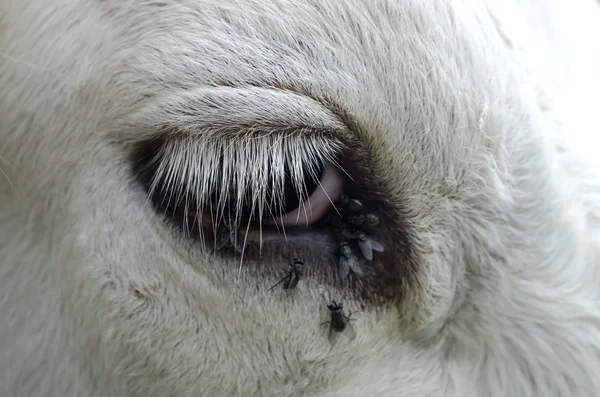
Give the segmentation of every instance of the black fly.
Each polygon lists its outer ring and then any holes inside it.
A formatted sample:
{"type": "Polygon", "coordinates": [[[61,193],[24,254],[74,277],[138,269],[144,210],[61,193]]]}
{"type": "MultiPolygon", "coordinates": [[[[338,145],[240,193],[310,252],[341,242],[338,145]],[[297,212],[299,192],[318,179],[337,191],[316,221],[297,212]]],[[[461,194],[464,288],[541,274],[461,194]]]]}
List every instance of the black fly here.
{"type": "Polygon", "coordinates": [[[346,316],[343,309],[343,303],[333,300],[327,306],[330,312],[331,320],[324,322],[320,325],[330,324],[329,335],[329,340],[333,346],[339,339],[339,336],[343,334],[350,340],[354,340],[356,334],[350,322],[354,320],[350,318],[352,313],[346,316]]]}
{"type": "Polygon", "coordinates": [[[291,289],[297,287],[299,283],[302,279],[304,274],[304,266],[303,261],[298,258],[294,258],[292,263],[291,268],[287,275],[270,288],[269,288],[268,292],[283,282],[283,289],[291,289]]]}

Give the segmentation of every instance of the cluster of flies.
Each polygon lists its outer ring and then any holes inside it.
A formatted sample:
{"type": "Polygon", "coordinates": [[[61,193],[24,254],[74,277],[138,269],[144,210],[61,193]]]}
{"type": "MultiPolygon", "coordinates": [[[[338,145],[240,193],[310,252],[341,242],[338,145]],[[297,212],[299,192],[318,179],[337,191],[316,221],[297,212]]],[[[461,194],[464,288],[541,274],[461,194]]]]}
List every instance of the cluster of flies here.
{"type": "MultiPolygon", "coordinates": [[[[338,243],[338,274],[342,281],[347,279],[351,271],[360,277],[364,275],[363,265],[373,259],[373,251],[383,252],[383,246],[371,236],[379,222],[379,218],[372,214],[364,214],[364,206],[359,200],[343,196],[337,204],[337,213],[330,214],[327,221],[330,225],[338,243]]],[[[321,325],[329,324],[329,339],[333,345],[338,339],[340,335],[344,335],[352,341],[355,337],[355,332],[350,322],[354,320],[350,318],[352,313],[346,315],[341,301],[333,300],[329,303],[325,302],[330,315],[330,320],[323,323],[321,325]]],[[[286,290],[300,288],[303,282],[305,266],[302,260],[294,257],[290,268],[285,276],[269,289],[269,291],[280,285],[286,290]]]]}
{"type": "MultiPolygon", "coordinates": [[[[372,237],[380,220],[377,216],[366,212],[363,203],[357,199],[343,196],[336,203],[336,210],[329,215],[324,221],[329,224],[338,244],[338,275],[342,282],[346,280],[351,272],[358,277],[365,276],[365,263],[373,259],[373,251],[383,252],[384,247],[372,237]]],[[[330,315],[330,320],[320,325],[330,324],[329,337],[333,345],[341,334],[345,335],[351,340],[355,338],[355,333],[350,323],[352,313],[346,315],[341,301],[333,300],[329,303],[325,302],[330,315]]],[[[294,257],[291,267],[285,276],[269,289],[269,291],[280,285],[286,290],[301,289],[304,276],[305,265],[301,259],[294,257]]],[[[216,252],[225,249],[239,251],[241,250],[235,242],[235,228],[230,225],[226,227],[221,227],[217,232],[215,242],[216,252]]]]}

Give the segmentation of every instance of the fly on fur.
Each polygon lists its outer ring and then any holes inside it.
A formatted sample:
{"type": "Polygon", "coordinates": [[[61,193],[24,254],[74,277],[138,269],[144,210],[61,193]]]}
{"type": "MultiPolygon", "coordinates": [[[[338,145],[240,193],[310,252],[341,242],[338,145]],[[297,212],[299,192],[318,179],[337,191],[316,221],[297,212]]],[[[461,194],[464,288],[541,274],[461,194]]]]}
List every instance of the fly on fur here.
{"type": "Polygon", "coordinates": [[[294,258],[290,269],[286,276],[279,281],[268,290],[270,291],[282,283],[285,290],[295,288],[302,289],[302,281],[304,274],[304,265],[303,261],[298,258],[294,258]]]}
{"type": "Polygon", "coordinates": [[[333,300],[326,306],[330,312],[330,321],[323,322],[321,325],[330,324],[329,333],[329,339],[331,344],[335,346],[341,335],[345,335],[350,341],[354,340],[356,336],[354,329],[350,322],[355,320],[350,318],[352,312],[347,316],[344,314],[343,303],[333,300]]]}

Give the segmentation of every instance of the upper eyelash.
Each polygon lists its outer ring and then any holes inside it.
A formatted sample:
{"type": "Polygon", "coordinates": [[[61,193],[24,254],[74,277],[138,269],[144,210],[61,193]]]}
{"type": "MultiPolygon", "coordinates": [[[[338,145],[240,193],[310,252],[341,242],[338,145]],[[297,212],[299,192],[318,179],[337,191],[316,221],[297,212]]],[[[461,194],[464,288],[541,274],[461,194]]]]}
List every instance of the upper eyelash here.
{"type": "Polygon", "coordinates": [[[335,160],[345,146],[340,141],[319,134],[314,131],[301,129],[285,135],[275,133],[237,137],[216,135],[182,137],[168,139],[155,156],[154,161],[158,163],[149,188],[149,197],[161,191],[166,195],[162,197],[169,204],[173,199],[176,206],[183,203],[186,215],[191,207],[197,211],[196,217],[201,220],[204,212],[210,212],[214,226],[225,221],[237,227],[241,221],[241,211],[245,204],[244,193],[251,191],[250,205],[252,213],[262,219],[266,216],[283,216],[284,191],[287,167],[295,189],[299,194],[299,206],[305,205],[310,194],[305,185],[305,176],[319,181],[318,165],[330,163],[339,166],[335,160]],[[236,194],[234,208],[225,208],[224,203],[229,202],[230,194],[236,194]],[[220,199],[216,209],[212,207],[211,197],[214,193],[220,199]],[[271,191],[272,197],[268,200],[266,191],[271,191]],[[234,183],[233,192],[227,189],[234,183]]]}

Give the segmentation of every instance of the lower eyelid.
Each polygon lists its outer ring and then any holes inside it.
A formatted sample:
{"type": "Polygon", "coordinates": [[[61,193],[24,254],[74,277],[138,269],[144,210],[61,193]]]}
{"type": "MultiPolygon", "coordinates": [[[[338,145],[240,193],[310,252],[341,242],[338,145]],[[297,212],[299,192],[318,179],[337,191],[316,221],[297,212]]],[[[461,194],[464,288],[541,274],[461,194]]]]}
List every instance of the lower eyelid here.
{"type": "Polygon", "coordinates": [[[306,228],[293,228],[285,231],[285,233],[276,229],[262,229],[257,226],[246,229],[238,230],[237,237],[240,250],[242,243],[248,247],[252,244],[258,244],[263,247],[267,246],[272,243],[277,244],[285,243],[286,245],[295,247],[293,249],[303,249],[314,253],[320,255],[334,254],[338,249],[333,238],[328,229],[320,228],[304,229],[306,228]]]}

